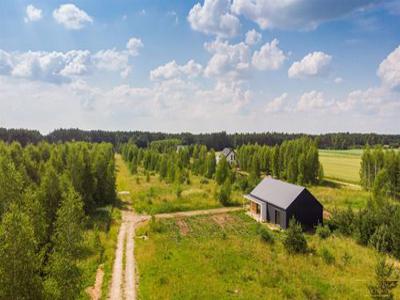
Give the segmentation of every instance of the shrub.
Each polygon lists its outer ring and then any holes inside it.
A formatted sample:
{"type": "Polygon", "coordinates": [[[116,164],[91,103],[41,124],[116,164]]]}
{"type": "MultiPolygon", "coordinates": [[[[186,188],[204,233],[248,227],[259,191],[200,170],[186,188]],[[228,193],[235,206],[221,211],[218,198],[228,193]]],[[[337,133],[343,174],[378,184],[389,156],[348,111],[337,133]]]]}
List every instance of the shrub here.
{"type": "Polygon", "coordinates": [[[154,215],[152,215],[149,224],[150,232],[162,233],[164,230],[164,226],[160,221],[156,219],[154,215]]]}
{"type": "Polygon", "coordinates": [[[176,189],[176,196],[179,200],[181,198],[182,190],[181,186],[179,184],[176,189]]]}
{"type": "Polygon", "coordinates": [[[269,243],[274,243],[274,239],[272,234],[269,230],[264,227],[260,227],[258,231],[259,234],[262,241],[269,243]]]}
{"type": "Polygon", "coordinates": [[[326,264],[330,265],[335,263],[335,258],[333,254],[326,248],[325,247],[321,249],[320,254],[322,258],[326,264]]]}
{"type": "Polygon", "coordinates": [[[210,182],[205,178],[201,178],[200,183],[201,184],[207,184],[210,182]]]}
{"type": "Polygon", "coordinates": [[[140,184],[140,178],[138,175],[136,178],[136,184],[140,184]]]}
{"type": "Polygon", "coordinates": [[[308,248],[306,239],[304,235],[300,224],[293,218],[292,218],[289,223],[289,227],[286,231],[285,237],[284,238],[283,243],[286,249],[290,254],[299,253],[303,253],[307,252],[308,248]]]}
{"type": "Polygon", "coordinates": [[[390,250],[390,246],[391,240],[389,229],[387,225],[379,225],[381,226],[377,227],[374,233],[371,237],[369,243],[371,245],[378,251],[382,252],[386,252],[390,250]]]}
{"type": "Polygon", "coordinates": [[[331,233],[330,228],[327,226],[318,225],[316,229],[316,232],[321,239],[325,239],[329,237],[331,233]]]}
{"type": "Polygon", "coordinates": [[[146,182],[150,182],[150,175],[147,171],[146,174],[146,182]]]}
{"type": "Polygon", "coordinates": [[[397,286],[398,282],[398,274],[394,274],[395,270],[392,264],[388,264],[385,257],[378,258],[378,261],[375,270],[375,283],[368,285],[368,288],[372,299],[383,299],[390,300],[395,298],[392,291],[397,286]]]}
{"type": "Polygon", "coordinates": [[[348,207],[348,209],[343,211],[335,210],[334,211],[332,215],[331,222],[332,226],[336,229],[341,233],[345,235],[351,235],[354,231],[355,223],[355,219],[356,221],[355,215],[351,207],[348,207]]]}
{"type": "Polygon", "coordinates": [[[350,263],[352,258],[350,254],[348,252],[344,252],[343,256],[341,258],[343,265],[346,266],[350,263]]]}

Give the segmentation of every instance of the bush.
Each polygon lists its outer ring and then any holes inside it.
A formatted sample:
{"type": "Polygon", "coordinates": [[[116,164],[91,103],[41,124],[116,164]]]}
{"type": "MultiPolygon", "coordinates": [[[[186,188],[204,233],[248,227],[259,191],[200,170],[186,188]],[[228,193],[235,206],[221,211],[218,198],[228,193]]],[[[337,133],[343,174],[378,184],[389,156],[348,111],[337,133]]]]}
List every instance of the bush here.
{"type": "Polygon", "coordinates": [[[210,182],[205,178],[201,178],[200,183],[201,184],[207,184],[210,182]]]}
{"type": "Polygon", "coordinates": [[[152,215],[149,224],[150,232],[157,233],[162,233],[164,230],[164,226],[160,221],[156,219],[154,215],[152,215]]]}
{"type": "Polygon", "coordinates": [[[331,233],[330,228],[327,226],[318,225],[316,229],[316,232],[321,239],[325,239],[329,237],[331,233]]]}
{"type": "Polygon", "coordinates": [[[332,215],[331,222],[332,226],[336,229],[341,233],[348,236],[352,234],[354,231],[355,223],[355,219],[356,221],[355,215],[351,207],[348,207],[348,209],[343,211],[335,210],[334,211],[332,215]]]}
{"type": "Polygon", "coordinates": [[[333,254],[326,248],[322,248],[320,254],[322,258],[326,264],[330,265],[335,263],[335,258],[333,254]]]}
{"type": "Polygon", "coordinates": [[[292,218],[289,223],[289,227],[286,231],[286,234],[283,243],[286,249],[290,254],[299,253],[306,253],[308,249],[307,242],[303,233],[301,225],[293,218],[292,218]]]}
{"type": "Polygon", "coordinates": [[[371,237],[369,243],[372,246],[378,251],[383,252],[387,252],[390,250],[391,246],[390,247],[391,239],[389,229],[387,225],[379,225],[381,226],[377,227],[374,233],[371,237]]]}
{"type": "Polygon", "coordinates": [[[375,270],[375,283],[368,285],[368,288],[372,299],[385,299],[389,300],[394,299],[394,296],[392,290],[396,288],[398,281],[399,277],[393,265],[388,263],[387,262],[385,257],[378,258],[378,261],[375,270]]]}
{"type": "Polygon", "coordinates": [[[182,190],[181,186],[179,184],[176,189],[176,195],[177,199],[180,199],[181,198],[182,190]]]}
{"type": "Polygon", "coordinates": [[[274,243],[274,238],[272,234],[269,230],[264,227],[260,227],[258,231],[259,234],[262,241],[269,243],[274,243]]]}

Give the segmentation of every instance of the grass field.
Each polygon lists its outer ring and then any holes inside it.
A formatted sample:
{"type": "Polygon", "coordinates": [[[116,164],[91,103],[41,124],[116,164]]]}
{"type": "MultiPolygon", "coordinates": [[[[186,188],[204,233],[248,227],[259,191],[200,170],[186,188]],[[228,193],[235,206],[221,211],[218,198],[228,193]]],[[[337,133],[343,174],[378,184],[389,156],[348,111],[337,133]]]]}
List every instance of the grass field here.
{"type": "Polygon", "coordinates": [[[360,166],[361,161],[362,149],[352,149],[350,150],[319,150],[319,158],[324,170],[324,174],[327,179],[332,179],[336,180],[355,184],[359,184],[360,178],[359,174],[360,166]]]}
{"type": "MultiPolygon", "coordinates": [[[[173,184],[168,184],[160,180],[158,174],[155,173],[150,176],[150,180],[147,182],[146,177],[141,169],[138,174],[132,175],[123,161],[121,156],[117,155],[116,160],[118,171],[118,190],[129,191],[133,200],[133,208],[139,213],[153,214],[180,211],[195,210],[222,207],[215,197],[215,191],[217,186],[214,180],[207,180],[202,182],[202,178],[194,175],[190,175],[190,185],[184,184],[180,186],[181,194],[178,198],[177,191],[177,186],[173,184]]],[[[238,205],[242,204],[243,200],[242,194],[238,191],[233,191],[231,197],[233,202],[238,205]]]]}
{"type": "MultiPolygon", "coordinates": [[[[304,255],[288,255],[284,249],[281,242],[283,233],[274,233],[275,243],[271,244],[262,241],[257,233],[258,224],[243,213],[232,213],[226,215],[202,216],[179,219],[162,220],[157,227],[146,225],[137,231],[135,254],[137,259],[139,276],[139,299],[369,299],[367,285],[372,281],[377,254],[374,250],[357,245],[353,240],[333,235],[324,241],[315,235],[307,235],[307,239],[312,252],[304,255]],[[141,235],[148,235],[148,239],[141,239],[141,235]]],[[[400,297],[400,288],[396,288],[396,297],[400,297]]]]}

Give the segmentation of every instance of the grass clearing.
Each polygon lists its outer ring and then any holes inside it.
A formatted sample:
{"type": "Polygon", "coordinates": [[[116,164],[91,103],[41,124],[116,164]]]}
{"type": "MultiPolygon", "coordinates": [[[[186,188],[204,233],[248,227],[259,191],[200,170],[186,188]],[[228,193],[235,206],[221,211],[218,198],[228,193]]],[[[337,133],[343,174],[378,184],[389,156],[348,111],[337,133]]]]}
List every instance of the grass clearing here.
{"type": "MultiPolygon", "coordinates": [[[[190,175],[190,185],[186,184],[180,185],[181,193],[179,198],[177,194],[177,186],[174,184],[169,184],[160,180],[158,174],[154,173],[151,174],[148,182],[143,171],[140,168],[138,174],[133,175],[129,171],[121,156],[117,154],[116,160],[118,171],[118,187],[120,191],[129,191],[133,202],[133,207],[136,212],[146,214],[168,213],[170,212],[196,210],[223,207],[214,196],[217,186],[214,180],[205,179],[199,176],[190,175]]],[[[239,205],[243,202],[242,194],[238,191],[232,191],[231,197],[234,204],[239,205]]]]}
{"type": "MultiPolygon", "coordinates": [[[[367,285],[373,279],[377,253],[372,249],[357,245],[353,240],[333,235],[323,241],[316,235],[307,235],[307,241],[313,252],[305,255],[288,255],[280,242],[284,233],[278,232],[273,233],[275,244],[262,241],[257,229],[260,225],[243,213],[229,214],[216,220],[214,216],[202,216],[190,217],[183,219],[190,229],[186,235],[182,235],[176,219],[161,220],[157,231],[151,231],[148,224],[138,229],[137,236],[148,234],[149,240],[137,238],[135,251],[140,279],[139,292],[139,299],[369,299],[367,285]],[[219,223],[223,220],[223,226],[219,223]]],[[[396,297],[400,297],[400,287],[395,292],[396,297]]]]}
{"type": "Polygon", "coordinates": [[[327,179],[333,179],[341,181],[350,183],[359,184],[360,178],[359,172],[360,168],[361,161],[362,149],[352,149],[350,150],[319,150],[319,158],[324,170],[324,174],[327,179]]]}

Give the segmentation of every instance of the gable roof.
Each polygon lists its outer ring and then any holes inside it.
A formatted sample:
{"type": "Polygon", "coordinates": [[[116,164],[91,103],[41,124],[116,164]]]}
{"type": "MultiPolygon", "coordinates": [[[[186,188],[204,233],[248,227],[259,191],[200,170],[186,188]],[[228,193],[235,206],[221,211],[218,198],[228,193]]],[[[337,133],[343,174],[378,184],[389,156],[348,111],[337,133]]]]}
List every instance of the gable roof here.
{"type": "Polygon", "coordinates": [[[234,152],[233,149],[229,148],[224,148],[221,153],[226,157],[232,152],[234,152]]]}
{"type": "Polygon", "coordinates": [[[265,202],[267,202],[281,208],[286,209],[290,206],[295,199],[305,190],[305,187],[299,186],[275,179],[271,177],[266,177],[253,189],[249,196],[265,202]]]}

